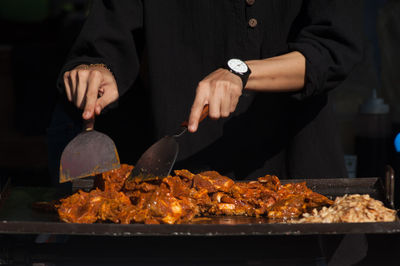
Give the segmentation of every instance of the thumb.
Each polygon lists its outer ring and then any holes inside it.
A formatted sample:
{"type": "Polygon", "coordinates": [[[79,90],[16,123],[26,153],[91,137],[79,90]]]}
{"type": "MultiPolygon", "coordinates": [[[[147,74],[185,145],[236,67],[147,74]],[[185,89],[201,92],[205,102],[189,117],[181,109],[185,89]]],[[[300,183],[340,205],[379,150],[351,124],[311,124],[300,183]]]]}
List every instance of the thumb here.
{"type": "Polygon", "coordinates": [[[117,89],[105,89],[104,92],[104,94],[96,100],[95,109],[96,116],[97,115],[99,115],[104,108],[117,100],[119,96],[118,91],[117,89]]]}

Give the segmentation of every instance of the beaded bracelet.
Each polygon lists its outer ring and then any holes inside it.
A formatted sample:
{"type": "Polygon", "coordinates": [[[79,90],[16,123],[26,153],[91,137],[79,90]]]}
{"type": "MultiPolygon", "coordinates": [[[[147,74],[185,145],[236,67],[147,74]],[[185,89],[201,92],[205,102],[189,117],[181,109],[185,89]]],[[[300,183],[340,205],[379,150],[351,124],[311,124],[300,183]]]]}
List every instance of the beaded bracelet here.
{"type": "Polygon", "coordinates": [[[101,63],[97,63],[95,64],[91,64],[87,67],[101,67],[107,70],[114,76],[114,74],[111,70],[111,69],[106,66],[105,64],[101,63]]]}
{"type": "Polygon", "coordinates": [[[105,64],[101,63],[97,63],[95,64],[90,64],[89,67],[101,67],[106,69],[111,72],[111,71],[105,64]]]}

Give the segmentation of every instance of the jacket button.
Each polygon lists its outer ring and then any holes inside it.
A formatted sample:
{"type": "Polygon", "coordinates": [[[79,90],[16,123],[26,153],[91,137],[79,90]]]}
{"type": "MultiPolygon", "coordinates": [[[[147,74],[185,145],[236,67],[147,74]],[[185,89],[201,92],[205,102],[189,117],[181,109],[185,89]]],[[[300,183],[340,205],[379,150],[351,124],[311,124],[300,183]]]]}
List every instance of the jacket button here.
{"type": "Polygon", "coordinates": [[[256,19],[255,18],[251,18],[248,22],[248,24],[251,28],[255,28],[256,27],[258,23],[256,19]]]}
{"type": "Polygon", "coordinates": [[[246,0],[246,3],[250,6],[252,6],[255,2],[255,0],[246,0]]]}

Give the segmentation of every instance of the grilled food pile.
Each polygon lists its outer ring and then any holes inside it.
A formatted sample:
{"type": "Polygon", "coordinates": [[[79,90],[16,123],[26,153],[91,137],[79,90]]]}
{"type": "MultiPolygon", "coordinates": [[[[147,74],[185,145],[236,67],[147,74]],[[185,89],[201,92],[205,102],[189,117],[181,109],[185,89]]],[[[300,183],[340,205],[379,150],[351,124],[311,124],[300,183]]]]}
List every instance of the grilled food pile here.
{"type": "Polygon", "coordinates": [[[315,208],[332,205],[333,201],[307,188],[305,182],[282,185],[276,176],[267,175],[250,182],[237,182],[214,171],[210,171],[194,174],[186,170],[175,171],[175,175],[158,180],[144,182],[138,179],[126,180],[134,167],[126,164],[119,169],[102,174],[96,188],[89,192],[80,191],[66,198],[60,200],[60,204],[56,206],[60,219],[70,223],[92,223],[106,221],[125,224],[134,223],[157,224],[163,223],[170,224],[188,223],[201,216],[224,215],[266,216],[271,219],[290,219],[299,217],[304,213],[310,212],[315,208]]]}
{"type": "Polygon", "coordinates": [[[342,197],[337,197],[331,207],[324,207],[320,210],[314,209],[311,214],[305,212],[302,219],[295,221],[299,223],[333,223],[344,222],[348,223],[371,222],[390,222],[396,220],[396,211],[385,207],[382,202],[374,199],[367,195],[352,194],[354,195],[346,195],[342,197]]]}

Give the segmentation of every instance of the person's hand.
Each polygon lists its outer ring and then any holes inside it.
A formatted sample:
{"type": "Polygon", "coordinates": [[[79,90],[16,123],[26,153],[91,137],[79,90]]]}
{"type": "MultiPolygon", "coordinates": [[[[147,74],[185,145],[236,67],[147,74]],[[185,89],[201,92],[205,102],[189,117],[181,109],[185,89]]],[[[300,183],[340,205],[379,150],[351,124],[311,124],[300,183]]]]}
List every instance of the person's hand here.
{"type": "Polygon", "coordinates": [[[190,132],[194,132],[197,130],[200,116],[204,106],[207,104],[209,105],[209,118],[216,119],[228,117],[231,113],[235,111],[237,104],[242,93],[242,80],[236,75],[222,68],[213,72],[202,80],[198,85],[194,102],[191,109],[191,113],[189,119],[189,124],[188,128],[190,132]]]}
{"type": "Polygon", "coordinates": [[[117,100],[119,96],[116,81],[110,70],[101,65],[81,65],[73,69],[64,73],[64,79],[65,89],[68,100],[78,107],[83,110],[82,118],[87,121],[86,126],[88,128],[93,128],[94,118],[95,115],[99,115],[104,108],[111,103],[117,100]]]}

